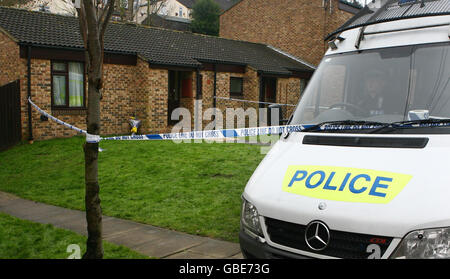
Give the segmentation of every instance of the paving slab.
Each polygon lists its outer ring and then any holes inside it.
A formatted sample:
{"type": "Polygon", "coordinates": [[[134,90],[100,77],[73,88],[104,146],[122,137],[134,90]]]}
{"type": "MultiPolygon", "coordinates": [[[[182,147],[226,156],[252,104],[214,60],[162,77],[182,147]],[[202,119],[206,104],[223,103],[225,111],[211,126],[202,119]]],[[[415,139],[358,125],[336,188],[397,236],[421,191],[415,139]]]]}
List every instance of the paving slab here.
{"type": "Polygon", "coordinates": [[[45,218],[48,216],[57,215],[61,214],[62,210],[61,208],[56,207],[31,201],[20,199],[16,199],[0,207],[0,210],[5,213],[24,219],[32,221],[36,221],[39,222],[41,218],[45,218]]]}
{"type": "Polygon", "coordinates": [[[188,250],[163,258],[166,259],[220,259],[215,257],[196,253],[189,250],[188,250]]]}
{"type": "Polygon", "coordinates": [[[239,244],[235,243],[231,243],[223,241],[212,239],[208,239],[203,243],[195,247],[191,248],[189,251],[199,254],[212,256],[216,258],[227,258],[240,253],[240,248],[239,244]]]}
{"type": "Polygon", "coordinates": [[[176,254],[198,245],[202,244],[205,241],[201,238],[178,233],[168,232],[162,237],[158,239],[148,242],[136,247],[135,250],[141,253],[152,257],[163,258],[176,254]]]}
{"type": "Polygon", "coordinates": [[[103,218],[102,222],[103,228],[103,236],[104,238],[123,233],[131,231],[136,230],[139,228],[138,223],[113,217],[108,217],[110,218],[103,218]]]}
{"type": "Polygon", "coordinates": [[[230,259],[244,259],[243,255],[241,252],[229,258],[230,259]]]}
{"type": "Polygon", "coordinates": [[[71,219],[66,221],[66,222],[58,224],[53,224],[57,227],[64,229],[70,230],[82,235],[87,236],[87,223],[86,218],[78,218],[76,219],[71,219]]]}
{"type": "Polygon", "coordinates": [[[139,226],[134,230],[123,233],[119,233],[105,237],[103,238],[108,241],[119,245],[123,245],[129,247],[133,249],[145,243],[163,238],[166,232],[162,230],[153,228],[154,227],[139,226]]]}
{"type": "Polygon", "coordinates": [[[18,197],[14,195],[8,193],[2,192],[2,194],[0,196],[0,207],[4,204],[5,204],[13,200],[18,199],[18,197]]]}

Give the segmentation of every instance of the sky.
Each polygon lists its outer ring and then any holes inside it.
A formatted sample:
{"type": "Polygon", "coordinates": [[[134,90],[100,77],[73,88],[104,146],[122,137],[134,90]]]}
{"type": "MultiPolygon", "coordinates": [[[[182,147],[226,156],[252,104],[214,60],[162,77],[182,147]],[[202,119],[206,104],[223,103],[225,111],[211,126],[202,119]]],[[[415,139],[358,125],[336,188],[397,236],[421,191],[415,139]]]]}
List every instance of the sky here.
{"type": "Polygon", "coordinates": [[[364,5],[366,1],[364,0],[357,0],[360,4],[364,5]]]}

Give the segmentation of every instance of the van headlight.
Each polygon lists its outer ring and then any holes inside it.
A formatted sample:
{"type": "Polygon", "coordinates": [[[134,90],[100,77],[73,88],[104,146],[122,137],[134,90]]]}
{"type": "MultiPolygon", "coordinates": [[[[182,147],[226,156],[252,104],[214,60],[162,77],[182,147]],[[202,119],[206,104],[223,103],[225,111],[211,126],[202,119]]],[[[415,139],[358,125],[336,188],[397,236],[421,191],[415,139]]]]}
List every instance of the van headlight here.
{"type": "Polygon", "coordinates": [[[257,235],[258,236],[263,237],[258,211],[254,205],[244,199],[243,200],[242,210],[241,217],[241,221],[244,228],[257,235]]]}
{"type": "Polygon", "coordinates": [[[433,229],[414,231],[410,233],[402,240],[397,249],[391,257],[392,258],[421,259],[439,259],[450,258],[450,228],[436,228],[438,229],[433,229]]]}

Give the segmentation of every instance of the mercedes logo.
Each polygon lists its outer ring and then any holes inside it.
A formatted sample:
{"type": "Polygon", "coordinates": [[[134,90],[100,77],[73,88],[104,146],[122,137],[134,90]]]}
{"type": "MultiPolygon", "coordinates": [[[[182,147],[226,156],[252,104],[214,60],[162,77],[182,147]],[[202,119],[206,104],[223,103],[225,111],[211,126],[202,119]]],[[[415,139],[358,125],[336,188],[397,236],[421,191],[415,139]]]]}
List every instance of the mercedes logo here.
{"type": "Polygon", "coordinates": [[[308,247],[315,251],[319,251],[323,250],[328,246],[330,239],[330,233],[328,228],[323,222],[319,221],[314,221],[310,223],[309,223],[306,229],[305,234],[305,240],[308,247]]]}

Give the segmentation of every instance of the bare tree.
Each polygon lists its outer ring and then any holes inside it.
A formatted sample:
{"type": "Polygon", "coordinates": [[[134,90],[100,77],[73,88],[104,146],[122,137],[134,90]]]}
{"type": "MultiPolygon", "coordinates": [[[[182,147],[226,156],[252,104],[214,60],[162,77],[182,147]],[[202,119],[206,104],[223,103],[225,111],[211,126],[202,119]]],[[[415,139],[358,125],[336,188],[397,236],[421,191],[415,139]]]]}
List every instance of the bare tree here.
{"type": "Polygon", "coordinates": [[[133,22],[134,14],[134,2],[136,1],[132,0],[127,0],[127,10],[126,17],[127,21],[131,22],[132,20],[133,22]]]}
{"type": "Polygon", "coordinates": [[[152,26],[152,20],[151,15],[154,14],[158,14],[161,10],[161,9],[167,5],[168,0],[147,0],[147,16],[146,25],[152,26]]]}
{"type": "MultiPolygon", "coordinates": [[[[114,0],[82,0],[78,9],[80,31],[84,42],[86,67],[88,76],[88,102],[87,125],[87,132],[92,135],[100,135],[100,99],[101,95],[100,91],[103,86],[103,77],[104,36],[108,23],[114,10],[114,0]]],[[[103,258],[102,231],[102,212],[100,204],[99,191],[100,187],[98,181],[98,143],[85,142],[84,146],[85,160],[85,199],[87,226],[88,231],[87,250],[83,257],[88,259],[97,258],[103,258]]]]}
{"type": "Polygon", "coordinates": [[[115,6],[115,11],[118,12],[121,21],[125,21],[132,22],[141,23],[140,17],[142,17],[145,15],[158,14],[164,6],[165,7],[168,0],[117,0],[115,6]],[[146,5],[145,11],[140,9],[146,5]]]}
{"type": "Polygon", "coordinates": [[[129,21],[129,22],[133,21],[134,15],[135,14],[134,7],[134,0],[117,0],[115,9],[119,14],[121,22],[122,21],[129,21]]]}

